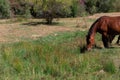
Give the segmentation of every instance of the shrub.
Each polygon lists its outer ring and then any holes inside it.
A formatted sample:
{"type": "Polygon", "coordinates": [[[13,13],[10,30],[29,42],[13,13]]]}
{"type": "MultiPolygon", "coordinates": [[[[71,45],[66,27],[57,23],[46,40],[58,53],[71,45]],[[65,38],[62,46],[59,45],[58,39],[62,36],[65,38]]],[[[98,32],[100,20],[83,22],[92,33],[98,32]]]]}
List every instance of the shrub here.
{"type": "Polygon", "coordinates": [[[118,8],[119,10],[119,4],[118,6],[119,1],[117,0],[85,0],[85,8],[88,13],[92,14],[100,12],[106,12],[117,11],[115,10],[119,11],[118,8]],[[118,2],[118,3],[117,4],[117,2],[118,2]],[[116,8],[117,9],[115,9],[115,8],[116,8]]]}
{"type": "Polygon", "coordinates": [[[39,0],[33,1],[35,0],[32,1],[26,0],[27,3],[32,3],[32,5],[30,9],[30,11],[32,15],[33,16],[37,18],[44,18],[46,20],[47,24],[51,24],[53,19],[55,18],[62,17],[70,17],[71,13],[70,4],[71,6],[71,0],[70,1],[60,0],[45,0],[37,1],[39,0]]]}
{"type": "Polygon", "coordinates": [[[93,14],[97,12],[97,7],[96,6],[97,0],[85,0],[85,8],[88,13],[93,14]]]}
{"type": "Polygon", "coordinates": [[[71,13],[72,17],[76,17],[78,12],[78,2],[75,0],[73,0],[72,3],[71,9],[71,13]]]}
{"type": "Polygon", "coordinates": [[[7,0],[0,0],[0,18],[9,18],[10,16],[10,8],[9,1],[7,0]]]}
{"type": "Polygon", "coordinates": [[[109,12],[114,10],[113,7],[114,0],[98,0],[96,4],[97,9],[98,11],[96,12],[109,12]]]}

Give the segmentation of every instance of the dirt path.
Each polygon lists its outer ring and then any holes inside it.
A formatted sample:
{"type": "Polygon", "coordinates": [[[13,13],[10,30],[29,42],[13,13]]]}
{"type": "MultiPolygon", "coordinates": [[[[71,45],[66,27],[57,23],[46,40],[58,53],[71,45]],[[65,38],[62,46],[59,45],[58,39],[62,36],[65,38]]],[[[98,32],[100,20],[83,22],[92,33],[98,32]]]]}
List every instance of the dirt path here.
{"type": "Polygon", "coordinates": [[[44,25],[32,26],[22,25],[18,23],[13,23],[11,24],[0,24],[0,42],[14,42],[22,40],[31,39],[36,39],[40,37],[45,36],[52,33],[57,32],[68,31],[72,31],[75,29],[71,27],[70,29],[70,27],[58,26],[60,27],[56,26],[50,26],[44,25]]]}
{"type": "Polygon", "coordinates": [[[86,17],[85,16],[85,20],[83,20],[84,18],[70,18],[64,19],[60,19],[57,21],[61,23],[62,24],[54,25],[47,25],[41,24],[35,25],[31,24],[31,22],[35,22],[35,20],[30,21],[32,20],[30,20],[26,22],[27,21],[23,22],[16,22],[14,23],[15,22],[10,23],[12,22],[9,23],[10,20],[0,20],[0,43],[7,42],[14,42],[24,40],[32,39],[36,39],[40,37],[45,36],[52,33],[57,32],[69,31],[80,30],[84,30],[88,29],[90,25],[91,25],[93,21],[88,22],[87,18],[88,19],[94,19],[94,20],[99,17],[104,15],[113,16],[119,16],[120,14],[120,13],[99,13],[101,14],[97,14],[90,16],[86,17]],[[77,28],[78,23],[79,25],[77,28]],[[86,26],[88,27],[83,27],[86,26]],[[29,25],[30,24],[32,25],[29,25]]]}

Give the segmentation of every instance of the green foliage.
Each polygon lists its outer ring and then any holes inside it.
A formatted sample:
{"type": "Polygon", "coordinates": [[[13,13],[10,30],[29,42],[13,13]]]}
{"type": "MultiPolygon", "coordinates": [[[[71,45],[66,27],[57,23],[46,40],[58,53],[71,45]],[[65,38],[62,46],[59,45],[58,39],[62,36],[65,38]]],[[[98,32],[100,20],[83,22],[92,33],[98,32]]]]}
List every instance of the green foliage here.
{"type": "Polygon", "coordinates": [[[24,8],[22,16],[23,14],[23,17],[27,18],[31,18],[30,7],[28,3],[23,4],[25,5],[24,8]]]}
{"type": "Polygon", "coordinates": [[[66,1],[66,3],[62,1],[56,0],[42,0],[41,3],[42,4],[39,4],[35,7],[36,11],[39,11],[37,12],[41,11],[41,13],[39,14],[38,12],[38,15],[40,15],[42,14],[42,17],[45,18],[48,24],[51,24],[54,17],[55,18],[60,16],[64,16],[64,17],[69,15],[70,13],[69,14],[70,10],[69,3],[68,5],[66,1]]]}
{"type": "Polygon", "coordinates": [[[97,13],[100,12],[108,12],[115,11],[119,11],[118,8],[119,10],[119,5],[117,4],[118,0],[85,0],[85,7],[86,11],[90,13],[91,14],[97,13]]]}
{"type": "Polygon", "coordinates": [[[116,11],[120,11],[119,0],[104,0],[106,1],[102,0],[0,0],[0,18],[8,18],[15,15],[21,15],[26,18],[30,18],[32,14],[33,17],[40,18],[45,18],[45,19],[49,25],[50,24],[51,24],[53,19],[55,18],[62,17],[70,17],[83,16],[89,13],[90,14],[92,14],[100,12],[107,12],[116,11]],[[11,1],[13,2],[10,2],[11,1]]]}
{"type": "Polygon", "coordinates": [[[98,0],[97,2],[97,6],[96,6],[98,9],[97,13],[98,12],[109,12],[114,10],[113,4],[115,0],[98,0]]]}
{"type": "Polygon", "coordinates": [[[98,12],[97,11],[96,5],[97,1],[98,0],[85,0],[85,3],[86,11],[90,13],[91,14],[98,12]]]}
{"type": "Polygon", "coordinates": [[[10,8],[9,1],[7,0],[0,0],[0,18],[9,18],[10,16],[10,8]]]}
{"type": "Polygon", "coordinates": [[[71,10],[72,14],[70,14],[74,17],[78,16],[77,15],[78,6],[78,2],[75,0],[73,0],[72,3],[73,3],[71,7],[71,10]]]}

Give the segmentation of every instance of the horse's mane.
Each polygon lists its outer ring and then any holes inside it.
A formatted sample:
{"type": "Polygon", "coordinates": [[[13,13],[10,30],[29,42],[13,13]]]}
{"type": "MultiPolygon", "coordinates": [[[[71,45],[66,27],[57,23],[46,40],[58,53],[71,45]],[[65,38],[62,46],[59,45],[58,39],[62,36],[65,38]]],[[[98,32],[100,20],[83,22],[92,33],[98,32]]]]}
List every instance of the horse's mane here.
{"type": "Polygon", "coordinates": [[[96,24],[97,26],[97,24],[101,18],[106,16],[102,16],[102,17],[98,18],[91,26],[87,35],[88,36],[90,36],[92,33],[95,26],[96,24]]]}

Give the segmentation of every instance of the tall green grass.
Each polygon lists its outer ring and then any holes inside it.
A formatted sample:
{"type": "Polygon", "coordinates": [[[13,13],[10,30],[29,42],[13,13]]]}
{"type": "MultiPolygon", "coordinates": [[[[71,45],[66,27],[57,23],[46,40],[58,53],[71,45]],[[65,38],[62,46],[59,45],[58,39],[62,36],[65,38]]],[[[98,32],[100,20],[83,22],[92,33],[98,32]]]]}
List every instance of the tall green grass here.
{"type": "MultiPolygon", "coordinates": [[[[85,52],[85,54],[83,54],[80,52],[80,48],[86,44],[85,39],[86,32],[80,31],[76,31],[74,32],[69,32],[59,33],[55,33],[45,37],[39,39],[34,41],[27,41],[14,43],[6,44],[1,44],[0,47],[0,80],[115,80],[113,79],[119,80],[120,73],[118,68],[114,62],[114,60],[116,56],[120,56],[119,53],[120,50],[118,48],[108,49],[94,49],[90,52],[85,52]]],[[[97,41],[99,38],[99,36],[97,36],[97,41]]]]}

